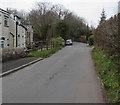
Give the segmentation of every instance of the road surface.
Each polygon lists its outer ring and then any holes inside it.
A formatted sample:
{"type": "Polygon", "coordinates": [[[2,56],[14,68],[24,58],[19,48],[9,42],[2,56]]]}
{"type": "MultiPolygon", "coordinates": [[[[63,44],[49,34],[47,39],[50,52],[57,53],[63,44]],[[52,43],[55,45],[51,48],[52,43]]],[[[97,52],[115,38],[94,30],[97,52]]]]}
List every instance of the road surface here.
{"type": "Polygon", "coordinates": [[[25,68],[17,72],[7,76],[3,78],[3,103],[104,103],[104,99],[102,91],[101,84],[94,69],[90,54],[91,48],[87,47],[86,48],[86,44],[78,43],[76,43],[72,46],[68,46],[64,48],[60,51],[48,58],[44,59],[44,60],[25,68]]]}

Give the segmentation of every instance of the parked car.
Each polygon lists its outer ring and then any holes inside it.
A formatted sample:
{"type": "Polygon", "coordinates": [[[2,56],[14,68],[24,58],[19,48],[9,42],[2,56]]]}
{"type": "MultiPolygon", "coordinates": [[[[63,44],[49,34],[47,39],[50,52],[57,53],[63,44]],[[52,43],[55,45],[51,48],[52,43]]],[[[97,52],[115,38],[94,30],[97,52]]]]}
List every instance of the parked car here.
{"type": "Polygon", "coordinates": [[[66,40],[65,45],[73,45],[73,43],[71,39],[67,39],[69,40],[66,40]]]}

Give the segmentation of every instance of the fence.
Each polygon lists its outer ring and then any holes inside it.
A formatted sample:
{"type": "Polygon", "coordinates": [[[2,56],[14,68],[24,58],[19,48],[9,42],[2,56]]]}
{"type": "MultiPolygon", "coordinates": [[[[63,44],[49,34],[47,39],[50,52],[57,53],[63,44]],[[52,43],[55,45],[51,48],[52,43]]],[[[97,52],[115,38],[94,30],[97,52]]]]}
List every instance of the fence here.
{"type": "Polygon", "coordinates": [[[95,31],[94,29],[95,47],[98,48],[103,49],[109,52],[110,55],[114,55],[112,54],[116,55],[117,62],[118,66],[118,70],[120,70],[120,14],[117,15],[113,16],[115,17],[112,17],[108,20],[103,23],[104,24],[99,25],[97,29],[95,31]]]}
{"type": "Polygon", "coordinates": [[[41,50],[39,51],[48,50],[58,46],[64,46],[64,43],[54,42],[40,41],[36,41],[38,42],[33,43],[32,50],[41,50]]]}
{"type": "Polygon", "coordinates": [[[0,62],[3,62],[8,61],[12,59],[22,58],[27,56],[27,52],[32,51],[40,50],[38,51],[48,50],[55,47],[59,46],[64,45],[64,44],[56,42],[50,42],[42,41],[38,41],[34,43],[33,42],[32,46],[27,48],[28,49],[24,48],[8,48],[0,49],[0,54],[1,52],[0,57],[0,62]]]}

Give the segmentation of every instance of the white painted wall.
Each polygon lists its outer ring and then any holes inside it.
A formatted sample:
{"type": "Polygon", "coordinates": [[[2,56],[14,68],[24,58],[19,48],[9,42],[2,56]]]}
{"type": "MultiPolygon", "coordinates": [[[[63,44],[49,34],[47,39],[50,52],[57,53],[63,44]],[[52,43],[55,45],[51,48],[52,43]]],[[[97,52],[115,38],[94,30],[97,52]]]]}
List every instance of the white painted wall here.
{"type": "Polygon", "coordinates": [[[0,47],[1,49],[1,45],[2,41],[1,43],[2,31],[2,13],[0,11],[0,47]]]}
{"type": "Polygon", "coordinates": [[[4,48],[8,48],[9,46],[8,47],[9,42],[8,44],[9,36],[8,37],[9,33],[9,15],[7,12],[3,11],[0,10],[1,17],[0,15],[1,19],[1,31],[0,40],[1,42],[1,38],[4,37],[6,39],[2,42],[4,42],[4,48]],[[6,27],[5,25],[5,20],[4,22],[5,18],[7,18],[8,24],[6,27]]]}
{"type": "MultiPolygon", "coordinates": [[[[0,11],[0,39],[2,36],[2,13],[0,11]]],[[[1,41],[0,43],[0,49],[1,47],[1,41]]]]}
{"type": "Polygon", "coordinates": [[[18,40],[18,47],[23,47],[21,48],[26,47],[26,32],[25,28],[20,25],[17,26],[18,32],[18,36],[17,34],[18,40]]]}
{"type": "Polygon", "coordinates": [[[10,25],[9,29],[10,31],[9,38],[10,48],[15,48],[16,46],[16,21],[11,18],[10,19],[10,25]],[[13,38],[13,36],[14,36],[14,37],[13,38]]]}
{"type": "MultiPolygon", "coordinates": [[[[2,33],[5,38],[5,48],[9,48],[8,43],[9,45],[9,26],[5,27],[7,26],[4,26],[4,25],[5,24],[3,20],[3,26],[2,25],[3,29],[3,33],[2,33]]],[[[8,24],[9,22],[9,17],[8,19],[8,24]]],[[[3,19],[4,21],[4,17],[3,15],[3,19]]]]}

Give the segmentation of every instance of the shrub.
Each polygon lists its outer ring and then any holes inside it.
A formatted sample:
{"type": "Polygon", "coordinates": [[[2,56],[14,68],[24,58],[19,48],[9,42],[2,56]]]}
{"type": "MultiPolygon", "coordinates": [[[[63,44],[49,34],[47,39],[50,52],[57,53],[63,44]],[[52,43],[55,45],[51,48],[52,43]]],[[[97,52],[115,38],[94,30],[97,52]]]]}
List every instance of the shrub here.
{"type": "Polygon", "coordinates": [[[118,82],[119,77],[116,64],[114,62],[114,54],[113,56],[109,56],[109,55],[106,51],[97,49],[94,49],[92,52],[92,54],[95,66],[104,85],[104,87],[107,93],[108,99],[111,103],[119,103],[119,99],[118,94],[120,90],[119,81],[118,82]]]}
{"type": "Polygon", "coordinates": [[[88,38],[88,42],[90,46],[94,44],[94,35],[92,35],[88,38]]]}
{"type": "Polygon", "coordinates": [[[55,37],[57,38],[52,38],[51,37],[50,42],[56,43],[60,43],[58,44],[64,45],[65,41],[64,40],[62,37],[55,37]]]}

